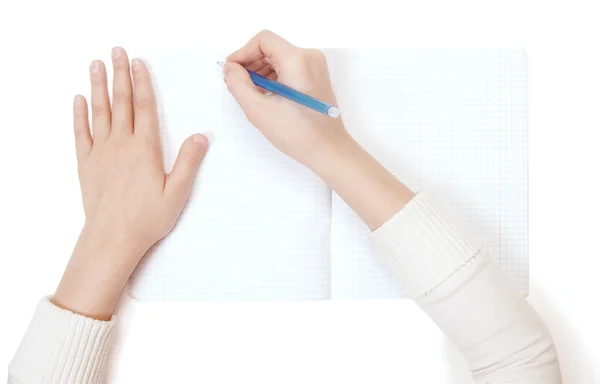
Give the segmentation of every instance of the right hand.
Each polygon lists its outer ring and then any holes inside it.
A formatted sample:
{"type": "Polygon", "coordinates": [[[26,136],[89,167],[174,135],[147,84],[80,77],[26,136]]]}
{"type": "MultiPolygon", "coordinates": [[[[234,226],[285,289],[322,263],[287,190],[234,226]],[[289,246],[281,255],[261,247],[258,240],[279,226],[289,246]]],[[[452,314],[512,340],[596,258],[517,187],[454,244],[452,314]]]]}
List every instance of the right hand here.
{"type": "Polygon", "coordinates": [[[341,118],[334,119],[276,95],[265,95],[255,86],[245,68],[251,70],[335,106],[336,102],[330,79],[326,59],[322,51],[296,47],[274,33],[265,30],[259,33],[240,49],[228,56],[224,71],[227,87],[239,104],[250,122],[277,148],[287,155],[315,171],[317,167],[331,157],[337,148],[352,140],[345,129],[341,118]]]}
{"type": "Polygon", "coordinates": [[[275,95],[265,96],[253,83],[244,67],[330,104],[336,105],[325,56],[318,50],[298,48],[269,31],[262,31],[248,42],[245,46],[229,56],[225,68],[225,77],[228,88],[240,105],[250,122],[277,148],[313,171],[344,199],[372,230],[379,227],[410,200],[414,194],[401,183],[356,142],[346,131],[342,119],[326,116],[293,102],[275,95]]]}

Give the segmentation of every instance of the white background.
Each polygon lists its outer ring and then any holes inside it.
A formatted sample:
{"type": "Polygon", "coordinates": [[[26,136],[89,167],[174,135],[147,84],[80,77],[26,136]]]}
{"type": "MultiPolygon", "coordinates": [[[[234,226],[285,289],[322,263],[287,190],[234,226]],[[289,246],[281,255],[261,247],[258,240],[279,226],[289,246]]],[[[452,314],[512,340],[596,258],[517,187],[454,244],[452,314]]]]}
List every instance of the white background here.
{"type": "MultiPolygon", "coordinates": [[[[600,26],[597,2],[570,1],[559,7],[548,2],[508,1],[493,3],[478,1],[361,2],[354,6],[345,1],[320,1],[239,3],[235,1],[183,4],[171,0],[160,2],[65,2],[41,1],[2,2],[0,6],[0,170],[0,324],[0,377],[6,377],[6,368],[26,328],[39,297],[53,293],[83,221],[72,145],[71,104],[74,93],[88,93],[86,81],[89,62],[97,57],[108,61],[113,44],[131,48],[149,44],[236,48],[262,28],[269,28],[299,45],[319,47],[359,46],[448,47],[505,47],[526,49],[529,60],[530,98],[530,207],[531,303],[539,311],[553,334],[560,356],[565,383],[600,383],[593,374],[600,366],[598,246],[600,207],[598,130],[600,119],[600,26]]],[[[213,305],[141,304],[127,300],[120,311],[119,340],[111,356],[109,382],[304,383],[466,383],[464,361],[411,302],[389,302],[213,305]]]]}

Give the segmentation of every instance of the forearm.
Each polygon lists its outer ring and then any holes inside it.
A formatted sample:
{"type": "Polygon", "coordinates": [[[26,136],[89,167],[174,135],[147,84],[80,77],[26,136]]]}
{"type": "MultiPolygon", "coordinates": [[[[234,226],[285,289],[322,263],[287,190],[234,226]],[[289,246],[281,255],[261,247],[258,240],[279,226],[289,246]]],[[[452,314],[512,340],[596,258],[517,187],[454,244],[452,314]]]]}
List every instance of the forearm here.
{"type": "Polygon", "coordinates": [[[353,140],[338,141],[338,147],[314,169],[355,211],[373,231],[371,237],[380,255],[399,278],[406,291],[434,321],[466,358],[476,381],[484,383],[560,383],[561,378],[556,352],[549,333],[538,315],[497,266],[479,246],[471,242],[454,223],[450,222],[428,196],[421,193],[416,196],[353,140]]]}
{"type": "Polygon", "coordinates": [[[139,244],[132,243],[127,237],[108,236],[107,232],[94,225],[88,224],[83,228],[67,267],[54,295],[41,300],[18,350],[11,362],[9,380],[23,384],[37,382],[96,383],[102,378],[112,332],[115,326],[113,311],[119,296],[137,262],[144,252],[144,247],[139,244]]]}
{"type": "Polygon", "coordinates": [[[425,194],[419,193],[401,210],[370,235],[373,243],[400,281],[409,297],[414,298],[468,361],[470,370],[478,383],[561,383],[561,377],[556,352],[551,337],[539,316],[482,248],[468,239],[425,194]]]}
{"type": "Polygon", "coordinates": [[[103,376],[115,323],[114,318],[109,321],[100,321],[71,312],[53,305],[47,298],[43,298],[38,305],[28,328],[10,364],[9,371],[9,383],[27,384],[40,383],[68,383],[77,384],[100,383],[103,376]]]}
{"type": "Polygon", "coordinates": [[[556,350],[549,332],[536,312],[491,259],[486,254],[478,254],[474,258],[427,295],[417,300],[422,309],[427,313],[468,361],[470,370],[477,383],[507,383],[556,384],[561,383],[561,374],[556,350]]]}
{"type": "Polygon", "coordinates": [[[146,250],[139,244],[132,243],[130,239],[109,237],[98,228],[92,225],[86,225],[82,231],[63,276],[51,300],[57,306],[88,317],[100,320],[108,320],[112,316],[114,307],[123,288],[139,260],[146,250]]]}
{"type": "Polygon", "coordinates": [[[344,135],[333,145],[330,151],[311,167],[361,218],[373,231],[390,218],[410,201],[414,197],[414,193],[404,185],[388,171],[372,156],[366,151],[349,135],[344,135]]]}

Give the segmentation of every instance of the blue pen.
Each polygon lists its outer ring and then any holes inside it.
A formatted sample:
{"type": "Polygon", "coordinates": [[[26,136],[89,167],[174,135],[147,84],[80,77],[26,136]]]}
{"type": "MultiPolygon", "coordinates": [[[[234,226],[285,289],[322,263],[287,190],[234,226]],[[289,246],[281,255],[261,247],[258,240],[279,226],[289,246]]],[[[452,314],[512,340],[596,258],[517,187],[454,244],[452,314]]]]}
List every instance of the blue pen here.
{"type": "MultiPolygon", "coordinates": [[[[252,71],[248,70],[251,79],[255,85],[273,93],[288,99],[328,116],[335,118],[339,117],[340,113],[338,108],[315,98],[295,90],[287,86],[267,78],[252,71]]],[[[216,62],[222,69],[226,63],[221,62],[216,62]]]]}

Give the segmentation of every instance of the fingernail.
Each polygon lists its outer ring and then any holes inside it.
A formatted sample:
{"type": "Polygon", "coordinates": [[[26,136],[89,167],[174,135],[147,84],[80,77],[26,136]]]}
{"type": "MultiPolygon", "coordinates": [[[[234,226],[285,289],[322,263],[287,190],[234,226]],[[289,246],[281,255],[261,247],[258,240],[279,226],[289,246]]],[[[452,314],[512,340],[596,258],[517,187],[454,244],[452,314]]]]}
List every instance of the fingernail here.
{"type": "Polygon", "coordinates": [[[206,136],[199,134],[195,135],[194,134],[193,140],[194,141],[192,141],[194,145],[202,149],[206,149],[208,146],[208,140],[206,136]]]}
{"type": "Polygon", "coordinates": [[[90,69],[92,73],[96,73],[99,72],[100,68],[100,61],[98,60],[94,60],[91,64],[90,69]]]}
{"type": "Polygon", "coordinates": [[[135,71],[139,69],[140,65],[140,60],[136,58],[132,60],[132,69],[135,71]]]}
{"type": "Polygon", "coordinates": [[[229,63],[225,63],[223,68],[223,72],[225,75],[230,71],[230,67],[231,67],[229,63]]]}
{"type": "Polygon", "coordinates": [[[120,57],[122,52],[122,48],[118,47],[114,47],[113,49],[112,47],[112,58],[113,60],[118,58],[120,57]]]}
{"type": "Polygon", "coordinates": [[[74,102],[73,100],[74,106],[77,106],[81,104],[83,100],[83,97],[80,95],[76,95],[74,98],[74,102]]]}

